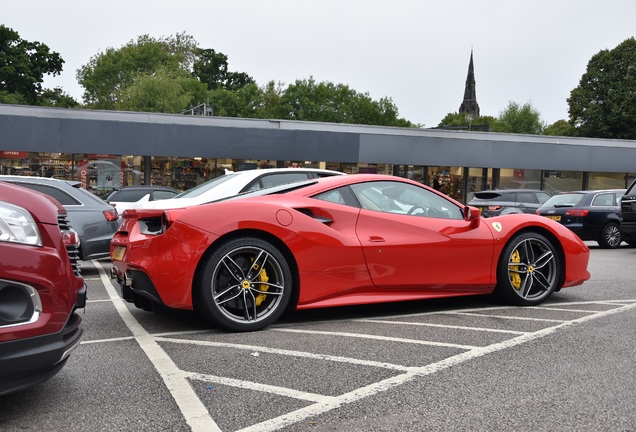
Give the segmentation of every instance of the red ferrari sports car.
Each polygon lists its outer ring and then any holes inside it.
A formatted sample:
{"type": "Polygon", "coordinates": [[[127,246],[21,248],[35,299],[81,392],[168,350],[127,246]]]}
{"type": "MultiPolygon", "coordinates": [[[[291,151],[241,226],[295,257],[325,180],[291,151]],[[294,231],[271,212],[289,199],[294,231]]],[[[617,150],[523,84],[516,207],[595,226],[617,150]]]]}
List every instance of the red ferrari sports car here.
{"type": "Polygon", "coordinates": [[[111,242],[112,271],[122,288],[124,298],[149,311],[156,304],[178,309],[194,309],[217,325],[232,331],[251,331],[264,328],[277,320],[287,308],[301,309],[493,293],[514,305],[538,305],[558,289],[581,284],[588,279],[589,249],[578,237],[558,223],[536,215],[520,214],[484,219],[477,208],[463,205],[430,188],[404,178],[373,174],[357,174],[317,179],[278,187],[188,208],[165,210],[126,210],[122,224],[111,242]]]}

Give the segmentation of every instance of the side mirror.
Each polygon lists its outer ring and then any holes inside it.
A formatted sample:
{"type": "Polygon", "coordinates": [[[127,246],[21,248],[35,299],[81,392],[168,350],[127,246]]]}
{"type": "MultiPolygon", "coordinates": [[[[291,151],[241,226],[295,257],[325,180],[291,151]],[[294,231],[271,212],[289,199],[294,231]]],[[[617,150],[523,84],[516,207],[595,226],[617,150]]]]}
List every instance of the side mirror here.
{"type": "Polygon", "coordinates": [[[470,206],[466,206],[464,209],[464,219],[469,222],[470,222],[471,227],[475,228],[480,225],[481,217],[481,212],[478,208],[470,206]]]}

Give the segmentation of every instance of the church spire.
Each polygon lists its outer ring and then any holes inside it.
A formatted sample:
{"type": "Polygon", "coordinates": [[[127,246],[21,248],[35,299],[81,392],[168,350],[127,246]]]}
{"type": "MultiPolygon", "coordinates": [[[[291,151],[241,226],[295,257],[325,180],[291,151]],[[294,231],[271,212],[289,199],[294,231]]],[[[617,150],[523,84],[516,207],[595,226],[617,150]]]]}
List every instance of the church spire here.
{"type": "Polygon", "coordinates": [[[459,109],[459,113],[463,113],[470,114],[474,119],[480,116],[479,106],[476,99],[476,88],[474,75],[473,58],[473,52],[471,48],[470,60],[469,64],[465,90],[464,99],[459,109]]]}

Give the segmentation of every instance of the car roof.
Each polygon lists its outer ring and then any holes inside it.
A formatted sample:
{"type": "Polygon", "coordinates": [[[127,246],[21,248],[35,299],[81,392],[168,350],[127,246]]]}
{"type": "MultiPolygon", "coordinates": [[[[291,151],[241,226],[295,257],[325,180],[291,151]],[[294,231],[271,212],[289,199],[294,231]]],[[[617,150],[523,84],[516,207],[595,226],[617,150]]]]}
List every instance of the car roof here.
{"type": "Polygon", "coordinates": [[[0,179],[3,180],[20,181],[34,183],[43,183],[60,184],[65,183],[73,187],[78,187],[82,184],[80,181],[60,179],[49,177],[28,176],[10,175],[0,175],[0,179]]]}

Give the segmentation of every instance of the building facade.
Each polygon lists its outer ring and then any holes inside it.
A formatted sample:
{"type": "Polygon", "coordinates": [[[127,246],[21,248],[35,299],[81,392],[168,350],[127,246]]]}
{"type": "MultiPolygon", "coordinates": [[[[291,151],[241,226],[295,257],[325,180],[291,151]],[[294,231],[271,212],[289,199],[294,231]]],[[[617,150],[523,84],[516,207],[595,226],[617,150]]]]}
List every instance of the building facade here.
{"type": "Polygon", "coordinates": [[[102,195],[116,187],[135,184],[163,184],[186,189],[223,173],[227,169],[236,170],[276,166],[328,168],[348,173],[373,172],[403,176],[431,185],[434,177],[439,176],[441,190],[460,201],[466,202],[474,191],[492,188],[533,188],[553,192],[582,189],[625,188],[636,175],[636,141],[558,137],[428,129],[384,127],[275,120],[266,120],[34,107],[15,105],[0,105],[0,170],[2,174],[35,175],[79,180],[85,188],[102,195]]]}

